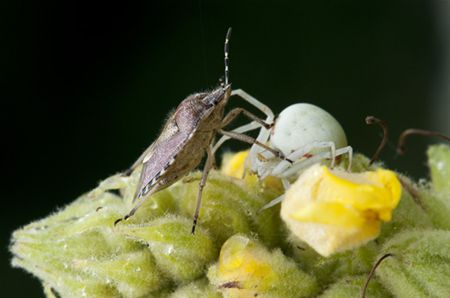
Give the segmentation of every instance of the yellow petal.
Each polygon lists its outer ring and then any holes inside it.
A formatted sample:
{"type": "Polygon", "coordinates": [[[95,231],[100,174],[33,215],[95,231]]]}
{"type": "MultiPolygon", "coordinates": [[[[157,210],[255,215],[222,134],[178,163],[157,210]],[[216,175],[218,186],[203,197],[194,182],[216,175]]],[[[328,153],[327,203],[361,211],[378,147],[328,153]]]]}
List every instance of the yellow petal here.
{"type": "Polygon", "coordinates": [[[391,171],[380,169],[372,172],[354,173],[349,173],[338,169],[330,170],[325,166],[321,166],[317,164],[306,170],[291,187],[287,192],[281,208],[281,216],[293,234],[298,238],[308,243],[320,253],[326,255],[360,245],[378,236],[381,221],[387,221],[391,219],[393,209],[398,205],[401,193],[401,186],[395,174],[391,171]]]}
{"type": "MultiPolygon", "coordinates": [[[[237,153],[224,155],[222,163],[221,172],[225,175],[240,179],[244,178],[245,182],[249,185],[254,186],[258,184],[259,180],[257,176],[247,171],[244,176],[245,168],[245,161],[249,153],[249,150],[245,150],[237,153]]],[[[262,185],[264,188],[273,189],[279,191],[284,190],[281,180],[276,177],[268,176],[262,181],[262,185]]]]}
{"type": "Polygon", "coordinates": [[[222,173],[226,175],[240,179],[243,177],[245,167],[244,164],[249,152],[249,150],[245,150],[234,154],[226,154],[223,159],[221,170],[222,173]]]}
{"type": "Polygon", "coordinates": [[[232,280],[241,281],[241,287],[256,290],[264,290],[270,287],[275,278],[275,274],[271,265],[265,260],[264,251],[253,242],[247,238],[242,236],[234,236],[225,242],[222,247],[219,259],[219,272],[222,277],[227,280],[232,280]]]}

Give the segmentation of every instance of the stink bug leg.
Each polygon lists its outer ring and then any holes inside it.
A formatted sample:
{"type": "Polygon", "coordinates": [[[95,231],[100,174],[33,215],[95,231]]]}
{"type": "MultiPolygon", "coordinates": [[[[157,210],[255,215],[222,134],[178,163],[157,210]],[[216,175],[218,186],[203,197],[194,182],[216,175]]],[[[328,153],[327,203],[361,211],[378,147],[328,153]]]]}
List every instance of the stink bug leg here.
{"type": "Polygon", "coordinates": [[[198,193],[197,198],[196,207],[193,219],[193,224],[192,228],[191,233],[194,234],[197,223],[201,205],[201,201],[203,189],[206,183],[207,177],[210,171],[214,164],[214,156],[211,148],[209,147],[208,146],[207,153],[207,159],[203,170],[201,179],[199,185],[198,193]]]}

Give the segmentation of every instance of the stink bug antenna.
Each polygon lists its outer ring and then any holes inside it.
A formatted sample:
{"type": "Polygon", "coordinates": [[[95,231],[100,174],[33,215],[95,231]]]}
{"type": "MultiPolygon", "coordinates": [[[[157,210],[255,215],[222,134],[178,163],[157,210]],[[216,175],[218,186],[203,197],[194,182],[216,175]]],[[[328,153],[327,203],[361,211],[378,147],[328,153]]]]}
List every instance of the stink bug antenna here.
{"type": "Polygon", "coordinates": [[[227,32],[224,45],[224,60],[225,70],[224,77],[225,75],[224,82],[224,86],[227,86],[229,83],[229,41],[231,36],[232,28],[230,27],[227,32]]]}

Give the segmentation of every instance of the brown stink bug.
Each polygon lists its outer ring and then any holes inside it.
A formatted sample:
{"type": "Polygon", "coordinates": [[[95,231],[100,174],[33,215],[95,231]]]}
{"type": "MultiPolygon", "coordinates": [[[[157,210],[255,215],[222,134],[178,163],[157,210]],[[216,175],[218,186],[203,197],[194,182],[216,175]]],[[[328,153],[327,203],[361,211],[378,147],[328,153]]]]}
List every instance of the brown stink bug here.
{"type": "Polygon", "coordinates": [[[225,74],[224,81],[216,88],[209,92],[194,93],[182,101],[167,121],[159,137],[148,148],[131,167],[130,172],[139,165],[143,164],[141,175],[133,201],[135,205],[127,215],[120,219],[116,220],[115,224],[132,216],[149,196],[171,185],[198,166],[207,152],[207,157],[199,185],[196,209],[193,222],[192,233],[194,233],[200,209],[202,193],[209,172],[214,164],[214,152],[218,147],[213,148],[214,139],[217,133],[223,135],[221,143],[226,139],[237,139],[252,144],[257,144],[281,157],[279,152],[258,142],[253,138],[240,133],[263,126],[270,129],[273,114],[269,113],[270,109],[243,91],[239,90],[231,91],[231,84],[229,80],[229,69],[228,65],[229,43],[232,28],[229,28],[226,36],[224,50],[225,74]],[[234,108],[224,117],[224,109],[231,95],[238,95],[268,115],[265,122],[253,114],[242,108],[234,108]],[[241,112],[253,121],[232,131],[226,131],[222,129],[235,119],[241,112]]]}

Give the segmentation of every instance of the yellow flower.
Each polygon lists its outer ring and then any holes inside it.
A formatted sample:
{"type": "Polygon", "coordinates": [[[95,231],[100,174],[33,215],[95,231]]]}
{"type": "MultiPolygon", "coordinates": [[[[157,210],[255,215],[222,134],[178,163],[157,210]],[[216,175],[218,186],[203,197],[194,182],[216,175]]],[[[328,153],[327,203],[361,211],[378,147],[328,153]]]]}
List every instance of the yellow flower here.
{"type": "Polygon", "coordinates": [[[328,256],[333,253],[359,246],[379,236],[381,221],[389,221],[400,199],[401,191],[401,186],[396,176],[392,171],[381,169],[372,172],[354,173],[349,173],[338,169],[330,170],[325,166],[316,164],[305,171],[291,187],[287,192],[281,208],[281,216],[293,234],[301,240],[307,243],[319,253],[324,256],[328,256]]]}
{"type": "Polygon", "coordinates": [[[244,164],[249,152],[249,150],[245,150],[234,154],[226,154],[223,159],[221,171],[223,174],[240,179],[243,177],[244,171],[244,164]]]}
{"type": "MultiPolygon", "coordinates": [[[[225,175],[240,179],[244,178],[245,182],[249,185],[256,185],[259,181],[256,175],[245,171],[245,161],[249,153],[249,149],[232,154],[228,154],[224,155],[222,163],[221,172],[225,175]]],[[[267,176],[263,181],[263,187],[278,190],[283,190],[282,182],[278,178],[271,176],[267,176]]]]}
{"type": "Polygon", "coordinates": [[[270,251],[260,242],[241,234],[236,234],[227,240],[222,246],[218,262],[209,268],[207,276],[210,282],[226,298],[282,297],[285,298],[291,298],[311,297],[317,292],[318,288],[315,278],[302,271],[294,261],[288,258],[278,249],[270,251]]]}
{"type": "Polygon", "coordinates": [[[253,292],[264,291],[270,288],[277,278],[273,269],[268,261],[269,255],[264,249],[249,239],[243,236],[238,235],[231,238],[225,242],[221,250],[219,261],[218,272],[221,277],[227,280],[238,282],[239,293],[244,294],[238,297],[254,297],[253,292]]]}

